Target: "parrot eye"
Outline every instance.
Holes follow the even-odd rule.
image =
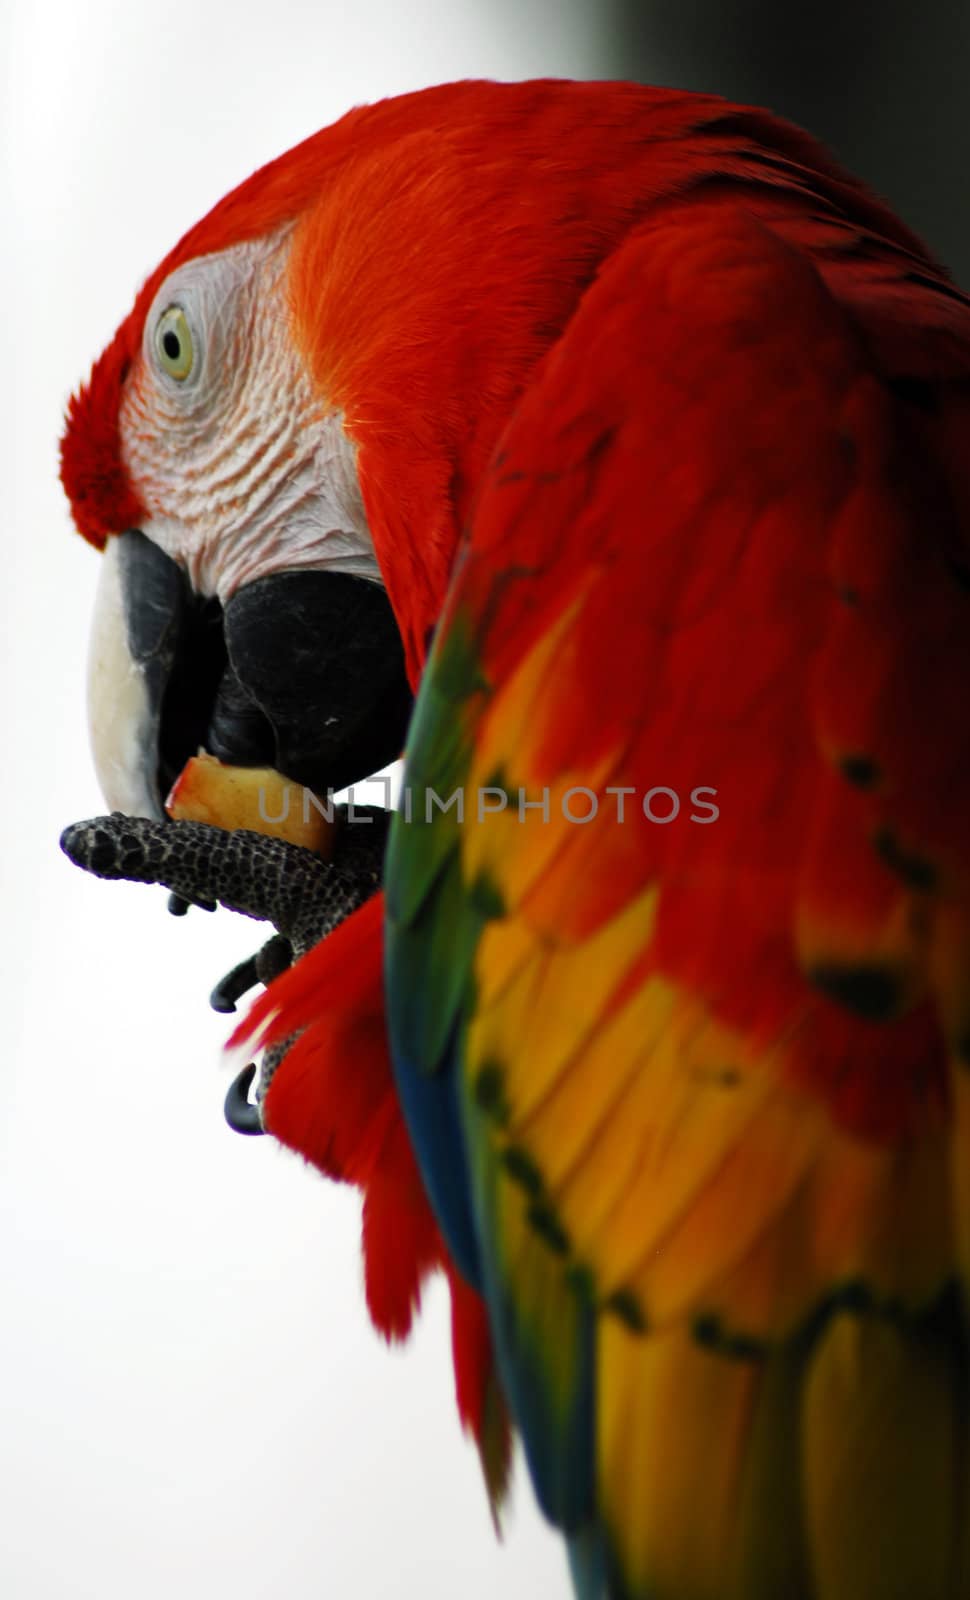
[[[191,373],[194,363],[194,355],[191,331],[184,313],[180,307],[174,305],[165,310],[159,319],[155,333],[155,346],[159,361],[166,373],[178,381],[184,381]]]

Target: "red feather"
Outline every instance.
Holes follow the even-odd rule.
[[[374,1325],[389,1341],[407,1338],[420,1303],[422,1286],[433,1270],[446,1270],[452,1298],[452,1343],[457,1405],[462,1424],[475,1440],[495,1517],[507,1488],[511,1451],[511,1432],[496,1367],[486,1311],[479,1294],[462,1280],[451,1264],[425,1192],[397,1100],[387,1042],[383,993],[383,896],[378,894],[265,991],[231,1037],[231,1047],[243,1045],[265,1026],[271,1041],[299,1033],[273,1078],[266,1096],[263,1120],[268,1131],[332,1179],[351,1183],[363,1191],[362,1240],[366,1301]]]

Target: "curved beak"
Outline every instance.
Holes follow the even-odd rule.
[[[126,813],[161,819],[163,815],[157,772],[162,702],[175,660],[187,603],[185,581],[176,565],[136,529],[110,539],[102,559],[89,648],[87,690],[89,732],[98,781],[109,807]]]
[[[383,588],[367,580],[335,572],[303,570],[271,574],[241,587],[226,604],[193,593],[182,570],[138,529],[111,538],[103,557],[89,653],[88,718],[97,776],[110,808],[161,819],[164,799],[187,760],[202,747],[228,764],[271,767],[320,794],[346,787],[395,759],[402,749],[412,703],[397,625]]]

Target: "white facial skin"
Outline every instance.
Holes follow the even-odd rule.
[[[270,573],[312,567],[381,581],[359,489],[354,450],[338,416],[315,390],[291,331],[285,278],[291,237],[287,228],[274,236],[194,260],[176,269],[160,288],[146,320],[140,360],[127,381],[121,412],[122,453],[126,467],[149,515],[142,532],[184,567],[195,592],[227,600],[240,585]]]
[[[184,568],[195,593],[227,601],[240,585],[271,573],[309,568],[341,572],[381,582],[356,473],[355,452],[338,416],[315,390],[291,331],[286,283],[290,230],[195,260],[175,270],[158,291],[146,321],[140,358],[127,380],[121,408],[122,455],[131,479],[148,514],[141,531]],[[103,557],[89,659],[88,690],[89,725],[99,780],[109,805],[133,815],[162,816],[152,777],[160,711],[148,692],[144,671],[130,656],[120,576],[120,541],[112,538]]]

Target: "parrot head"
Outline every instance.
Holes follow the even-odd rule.
[[[175,257],[148,287],[71,406],[63,447],[63,477],[81,533],[104,548],[89,664],[89,716],[99,781],[113,808],[158,817],[167,789],[199,746],[235,765],[271,765],[319,791],[342,787],[395,757],[401,749],[411,699],[399,636],[383,587],[363,506],[353,447],[339,411],[315,388],[306,353],[292,335],[288,277],[294,225],[283,223],[257,238]]]
[[[155,817],[174,778],[200,747],[235,765],[272,766],[319,792],[358,780],[400,754],[416,683],[482,471],[529,375],[564,327],[601,261],[654,186],[658,150],[676,147],[686,98],[631,85],[467,83],[443,86],[356,110],[250,177],[189,232],[155,271],[68,409],[60,469],[77,528],[103,555],[89,662],[89,715],[99,781],[112,808]],[[714,121],[722,102],[694,97],[689,118]]]
[[[104,553],[88,669],[90,721],[99,781],[113,809],[157,817],[169,785],[200,746],[234,766],[271,766],[320,793],[362,778],[401,753],[414,692],[479,484],[518,399],[618,241],[641,215],[726,171],[763,182],[760,143],[768,128],[780,162],[822,159],[802,134],[715,98],[632,85],[552,81],[448,84],[357,109],[252,175],[191,229],[157,268],[69,407],[60,468],[78,531]]]

